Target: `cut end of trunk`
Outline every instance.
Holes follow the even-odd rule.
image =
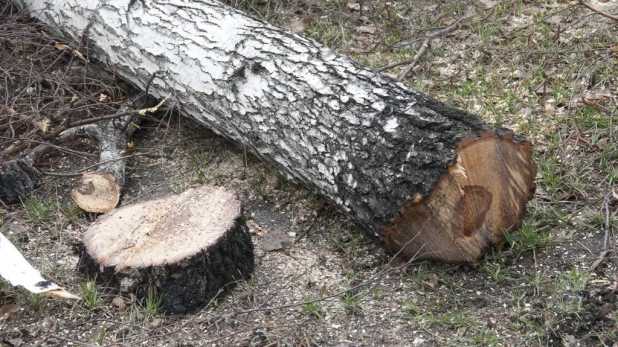
[[[465,141],[457,150],[458,160],[436,184],[427,197],[411,197],[389,227],[384,228],[381,232],[381,240],[387,249],[407,259],[415,258],[432,259],[450,262],[471,262],[477,260],[493,247],[500,247],[504,241],[504,233],[511,232],[519,227],[525,211],[525,205],[532,195],[537,168],[531,158],[531,145],[528,141],[521,142],[513,141],[511,133],[498,136],[492,134],[473,140]]]
[[[114,176],[108,173],[94,172],[83,173],[81,180],[80,186],[72,190],[72,197],[78,206],[84,210],[89,212],[102,213],[112,210],[118,204],[120,196],[120,187],[116,182]]]
[[[145,287],[149,287],[163,297],[163,307],[166,313],[184,313],[192,311],[204,305],[228,285],[250,274],[254,265],[253,246],[242,212],[241,204],[234,192],[218,187],[205,186],[198,188],[191,188],[181,194],[165,199],[149,201],[123,207],[103,215],[85,234],[82,242],[83,254],[80,270],[119,285],[122,292],[135,292],[140,296],[146,295]]]

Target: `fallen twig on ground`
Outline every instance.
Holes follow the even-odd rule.
[[[411,59],[406,60],[387,65],[375,71],[380,72],[399,66],[409,64],[409,66],[396,78],[401,81],[404,80],[410,73],[418,63],[420,59],[429,47],[431,41],[439,37],[444,36],[462,27],[464,21],[471,17],[465,15],[454,23],[427,36],[421,45],[415,56]],[[479,23],[487,19],[493,12],[496,6],[490,8],[487,14],[482,18],[474,23]]]
[[[590,269],[593,270],[601,264],[607,257],[611,251],[609,250],[608,246],[609,240],[609,236],[611,232],[610,216],[609,205],[613,197],[613,192],[609,192],[604,199],[602,209],[605,210],[605,232],[603,246],[603,250],[600,254],[597,260],[591,265]]]
[[[434,39],[441,36],[445,35],[458,29],[461,27],[461,19],[455,23],[439,31],[435,32],[427,37],[423,42],[419,50],[412,60],[410,61],[410,65],[399,75],[397,79],[400,80],[404,80],[416,65],[429,46],[430,42]]]
[[[381,72],[395,67],[403,65],[410,64],[410,66],[402,73],[398,77],[399,80],[403,80],[411,71],[418,62],[429,46],[431,41],[436,38],[447,34],[460,28],[463,18],[449,26],[445,28],[435,32],[427,36],[421,45],[420,49],[415,56],[411,59],[406,60],[394,63],[383,67],[376,70],[377,72]]]
[[[591,5],[583,0],[579,0],[579,4],[580,4],[593,11],[607,18],[609,18],[613,20],[618,21],[618,16],[613,15],[600,10]]]

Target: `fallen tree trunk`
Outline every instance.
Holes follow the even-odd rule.
[[[55,27],[68,39],[87,30],[89,44],[88,58],[110,62],[121,77],[143,90],[156,73],[150,89],[152,95],[161,99],[173,90],[183,113],[217,132],[242,144],[286,175],[294,178],[353,218],[365,233],[391,251],[409,258],[416,256],[458,262],[479,259],[489,248],[503,243],[503,232],[519,227],[533,184],[535,171],[528,142],[488,131],[480,118],[408,89],[404,85],[385,78],[313,41],[247,16],[214,0],[129,2],[86,1],[20,0],[32,15]]]

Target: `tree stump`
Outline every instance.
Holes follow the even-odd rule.
[[[242,212],[241,204],[235,193],[220,187],[203,186],[198,188],[190,188],[181,194],[164,199],[148,201],[119,208],[100,217],[86,232],[82,241],[82,257],[79,268],[83,272],[118,286],[121,292],[136,292],[142,298],[151,290],[162,297],[162,307],[167,314],[179,314],[193,311],[205,305],[223,289],[250,274],[254,266],[253,246]]]

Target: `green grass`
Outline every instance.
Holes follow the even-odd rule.
[[[26,296],[26,301],[29,307],[31,312],[40,317],[46,311],[48,297],[44,295],[31,293]]]
[[[343,304],[345,308],[349,313],[356,314],[362,313],[362,309],[361,304],[366,294],[364,291],[355,292],[349,291],[340,297],[340,299]]]
[[[306,34],[371,67],[378,67],[414,57],[425,36],[449,24],[449,16],[463,15],[472,3],[475,17],[455,32],[433,41],[405,83],[415,89],[480,115],[490,126],[501,125],[523,133],[535,146],[534,159],[540,164],[536,195],[527,206],[527,217],[521,228],[506,236],[508,246],[473,266],[461,265],[457,267],[433,262],[419,262],[389,277],[389,281],[375,281],[362,293],[352,292],[326,300],[308,303],[312,297],[320,298],[316,288],[323,283],[313,275],[308,279],[290,280],[289,288],[313,288],[295,307],[308,330],[318,335],[331,321],[348,329],[347,322],[361,317],[345,318],[345,314],[363,313],[370,320],[381,314],[381,299],[389,310],[389,303],[401,302],[393,320],[384,320],[384,334],[392,334],[392,327],[407,326],[423,333],[429,345],[461,346],[550,345],[549,339],[559,346],[561,337],[576,334],[582,345],[595,345],[616,337],[616,333],[603,331],[601,323],[584,322],[577,334],[564,329],[573,318],[588,317],[590,294],[599,284],[589,279],[606,279],[605,265],[592,272],[585,270],[590,256],[583,248],[598,245],[604,229],[605,215],[599,212],[599,196],[618,183],[617,112],[612,118],[597,108],[569,102],[582,96],[576,88],[608,87],[615,93],[617,71],[610,52],[604,50],[592,58],[585,58],[581,50],[618,44],[613,32],[588,26],[600,16],[567,12],[561,12],[561,40],[555,40],[557,28],[543,19],[564,4],[546,0],[535,2],[500,2],[489,15],[483,4],[458,1],[416,4],[336,0],[318,0],[300,3],[257,0],[228,0],[257,17],[284,24],[307,17]],[[306,241],[310,248],[316,240],[325,254],[324,269],[334,273],[329,289],[334,293],[372,276],[379,267],[378,260],[367,261],[368,256],[389,260],[381,251],[365,247],[366,239],[353,233],[352,239],[343,241],[340,237]],[[212,165],[229,159],[215,151],[211,162],[209,150],[195,145],[181,158],[189,169],[188,176],[168,182],[178,194],[192,183],[226,182],[231,177]],[[266,170],[261,174],[249,167],[248,181],[255,194],[276,202],[293,187],[285,178]],[[270,303],[260,303],[258,292],[265,289],[260,272],[250,295],[236,297],[234,288],[231,297],[213,301],[208,315]],[[150,293],[132,304],[128,310],[114,313],[119,321],[132,314],[138,325],[160,313],[160,298]],[[94,344],[111,344],[141,329],[111,327],[90,330],[84,338]],[[269,332],[280,345],[303,344],[281,328],[273,326]],[[268,322],[281,322],[291,319],[288,310],[268,312]],[[78,211],[60,208],[59,212],[68,220],[86,221]],[[103,301],[94,311],[75,313],[87,320],[100,315],[106,308]],[[306,207],[317,210],[325,204],[315,196],[307,193]],[[581,137],[593,146],[569,138],[577,126],[581,131]],[[245,336],[224,320],[220,328],[238,333],[238,342]],[[358,26],[376,26],[376,34],[360,33]],[[614,110],[614,100],[594,100],[602,106]],[[545,106],[550,98],[555,100],[555,114],[548,113]],[[556,256],[553,247],[564,241],[564,255]],[[281,289],[289,302],[300,294]],[[536,256],[548,250],[537,258],[545,261],[538,268],[531,265]],[[272,263],[267,259],[280,255],[273,253],[263,259],[266,270]],[[261,313],[246,315],[246,321],[263,318]],[[386,72],[395,76],[407,67],[401,66]],[[36,217],[49,223],[55,212],[50,208],[50,216]],[[388,46],[407,42],[415,42],[398,49]],[[363,4],[363,11],[351,9],[348,5]],[[543,83],[549,88],[545,94],[536,90]],[[56,314],[56,309],[49,304],[46,315]],[[374,51],[368,53],[351,50],[367,47]],[[618,313],[612,312],[606,317],[618,321]],[[610,223],[618,226],[618,216],[612,215]],[[258,159],[248,157],[249,164],[257,166]],[[479,304],[477,290],[486,301]],[[593,75],[595,82],[586,83]],[[614,126],[610,133],[610,118]]]
[[[488,262],[480,264],[481,270],[489,275],[496,284],[500,284],[508,279],[507,274],[507,268],[502,264],[498,262]]]
[[[505,233],[506,242],[510,245],[511,249],[515,250],[521,253],[527,251],[538,249],[547,249],[556,245],[558,241],[554,236],[552,232],[545,229],[538,229],[533,225],[525,222],[515,233]]]
[[[80,290],[82,299],[86,309],[92,311],[97,310],[101,305],[103,300],[102,295],[97,285],[93,280],[88,282],[79,282],[78,286]]]
[[[560,275],[554,283],[554,288],[557,293],[562,293],[571,291],[576,292],[581,291],[585,289],[588,283],[591,273],[588,271],[580,270],[574,267],[573,267],[570,272],[564,273]]]
[[[539,296],[544,288],[545,283],[547,282],[547,278],[545,275],[544,271],[541,271],[534,268],[534,272],[525,277],[524,282],[533,289],[533,296]]]
[[[320,321],[324,320],[325,316],[321,305],[319,301],[315,302],[314,302],[303,304],[302,306],[302,312],[312,317],[318,321]],[[305,294],[303,296],[303,300],[304,302],[308,302],[312,300],[310,296],[309,296]]]
[[[176,194],[180,194],[185,191],[188,187],[190,185],[186,182],[182,181],[176,181],[178,182],[173,182],[170,187],[171,187],[171,190]]]
[[[60,211],[62,214],[69,222],[73,223],[77,222],[82,215],[83,214],[83,210],[76,206],[65,206],[60,209]]]
[[[33,196],[26,200],[23,204],[24,209],[30,219],[35,222],[40,223],[46,222],[53,214],[53,210],[54,204],[50,201],[40,198],[34,194]]]
[[[100,328],[98,333],[96,337],[92,342],[93,342],[93,344],[100,346],[104,346],[104,342],[106,335],[106,329],[104,328]]]
[[[456,328],[467,327],[471,327],[475,325],[475,319],[471,316],[458,309],[444,308],[440,302],[432,302],[433,307],[420,303],[416,297],[402,304],[403,311],[412,322],[421,326],[429,326],[438,325],[444,327],[452,327]]]
[[[149,289],[146,297],[142,301],[142,305],[141,305],[144,317],[147,318],[152,318],[156,316],[159,312],[162,306],[163,300],[163,296],[155,294],[155,290]]]

